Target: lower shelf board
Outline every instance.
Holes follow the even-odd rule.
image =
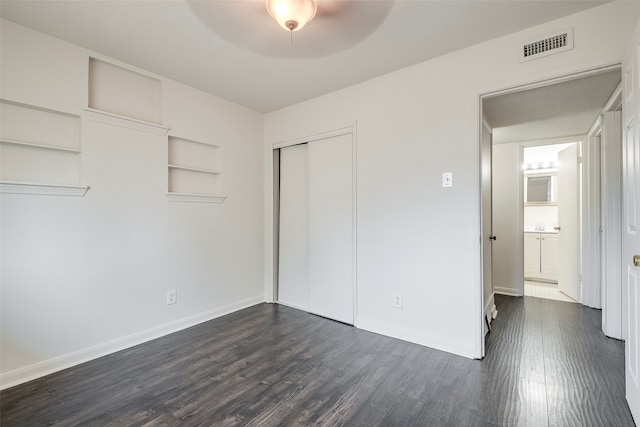
[[[217,195],[195,194],[183,193],[167,192],[166,194],[168,201],[173,202],[179,202],[202,203],[223,203],[227,196]]]
[[[4,181],[0,181],[0,193],[9,194],[42,195],[67,196],[83,197],[89,189],[89,186],[66,185],[58,184],[33,183]]]

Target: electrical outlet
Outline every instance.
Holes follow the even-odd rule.
[[[166,304],[169,305],[176,304],[177,302],[177,290],[169,290],[171,291],[167,291],[166,298]]]
[[[393,305],[397,308],[402,308],[402,295],[400,294],[394,294]]]

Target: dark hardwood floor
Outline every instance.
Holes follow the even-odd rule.
[[[3,427],[52,425],[123,426],[151,425],[184,426],[303,426],[310,425],[333,426],[483,426],[506,425],[550,426],[634,426],[624,395],[624,343],[604,337],[600,327],[601,312],[575,304],[526,297],[520,298],[496,296],[499,314],[487,339],[487,356],[483,361],[471,360],[360,330],[283,306],[262,304],[126,350],[0,392],[0,423]]]

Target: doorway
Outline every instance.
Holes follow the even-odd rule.
[[[577,271],[577,249],[580,241],[577,235],[577,221],[570,221],[572,217],[578,218],[578,190],[577,186],[578,174],[578,153],[580,141],[560,144],[534,145],[523,147],[523,194],[524,200],[523,213],[524,235],[524,295],[534,297],[574,303],[578,302],[578,289],[567,285],[578,282],[571,276],[571,270]]]
[[[591,296],[594,292],[591,288],[600,286],[600,277],[582,266],[600,262],[598,258],[593,259],[591,248],[596,247],[594,235],[599,237],[600,227],[599,218],[600,200],[593,197],[597,192],[593,187],[593,178],[599,171],[600,165],[587,134],[620,84],[621,74],[619,66],[614,66],[490,94],[481,97],[482,122],[491,129],[492,158],[491,180],[493,191],[491,229],[483,228],[483,239],[494,236],[491,289],[496,293],[521,297],[525,295],[524,264],[525,230],[524,210],[525,198],[523,180],[524,147],[557,143],[574,143],[578,148],[578,211],[576,236],[572,242],[578,252],[573,271],[577,300],[581,300],[583,294]],[[561,255],[565,250],[558,250]]]

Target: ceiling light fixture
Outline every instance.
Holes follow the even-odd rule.
[[[266,7],[269,13],[284,29],[292,32],[300,29],[313,19],[318,9],[314,0],[266,0]]]

